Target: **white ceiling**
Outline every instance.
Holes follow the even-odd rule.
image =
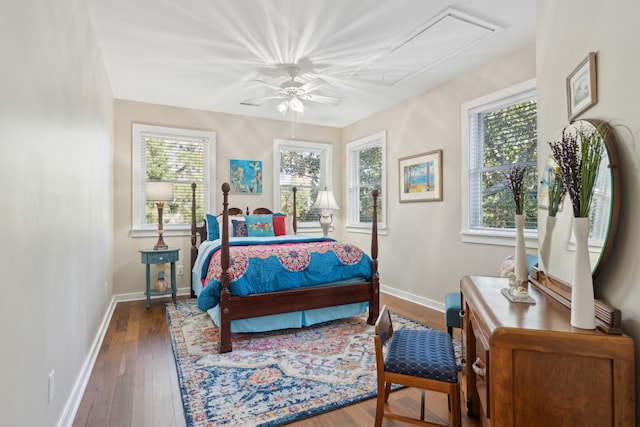
[[[275,92],[254,80],[262,80],[278,86],[287,79],[283,64],[300,64],[302,83],[321,77],[327,84],[313,93],[342,98],[338,106],[306,102],[308,112],[298,118],[299,122],[342,127],[425,91],[463,73],[535,42],[535,0],[364,0],[87,0],[94,27],[114,96],[121,99],[283,120],[291,120],[275,109],[280,100],[267,100],[259,106],[241,105],[242,100],[271,95]]]

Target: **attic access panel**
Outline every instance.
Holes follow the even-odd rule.
[[[357,79],[393,86],[435,67],[498,32],[503,30],[503,28],[471,15],[456,10],[449,8],[412,31],[389,48],[359,68],[353,75]]]

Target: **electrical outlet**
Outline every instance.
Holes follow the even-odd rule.
[[[176,265],[177,275],[182,276],[184,273],[184,266],[182,265]]]
[[[48,396],[49,404],[53,400],[55,393],[55,370],[52,370],[49,375],[49,380],[48,385],[49,387]]]

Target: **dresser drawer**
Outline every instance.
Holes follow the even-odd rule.
[[[475,354],[476,358],[472,363],[471,368],[475,374],[475,386],[479,397],[480,403],[484,417],[490,418],[490,385],[489,368],[490,364],[489,341],[488,337],[481,328],[473,315],[470,320],[472,325],[472,330],[475,337]]]

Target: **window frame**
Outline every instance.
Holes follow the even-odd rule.
[[[290,139],[274,138],[273,143],[274,174],[273,189],[273,205],[275,210],[280,211],[280,174],[281,166],[280,161],[281,155],[281,149],[285,147],[289,149],[303,151],[315,151],[321,153],[320,182],[320,188],[325,188],[333,190],[332,181],[333,145],[329,143],[314,142]],[[322,231],[319,221],[299,221],[296,218],[296,223],[298,231],[313,232]],[[334,227],[333,223],[330,228],[332,231]]]
[[[537,96],[536,79],[534,78],[464,103],[461,108],[462,123],[461,130],[461,222],[461,238],[463,242],[508,246],[513,246],[515,242],[515,229],[496,229],[492,230],[471,228],[470,223],[472,207],[470,198],[471,176],[470,170],[471,164],[471,123],[470,116],[483,111],[493,110],[514,102],[527,100]],[[525,244],[526,248],[538,248],[538,235],[537,230],[524,230]],[[535,173],[539,172],[535,167]]]
[[[157,235],[157,224],[146,224],[144,220],[145,214],[146,197],[142,180],[146,180],[146,169],[143,170],[142,155],[143,134],[148,133],[161,135],[177,139],[201,139],[205,140],[204,161],[204,212],[210,212],[211,200],[216,201],[215,191],[216,133],[212,131],[199,130],[133,123],[132,124],[132,214],[131,237],[151,237]],[[164,236],[182,236],[190,234],[191,225],[189,217],[189,222],[182,224],[164,224]]]
[[[360,200],[359,195],[359,190],[361,186],[359,174],[356,168],[352,168],[353,163],[353,156],[358,155],[362,150],[378,147],[382,149],[381,182],[381,192],[383,202],[378,204],[378,211],[382,220],[378,221],[378,231],[382,234],[386,234],[387,221],[386,208],[387,193],[386,176],[387,172],[386,161],[386,131],[383,131],[352,141],[346,144],[346,169],[347,183],[345,187],[347,197],[346,208],[346,229],[348,232],[363,233],[371,233],[371,223],[358,221],[358,216]]]

